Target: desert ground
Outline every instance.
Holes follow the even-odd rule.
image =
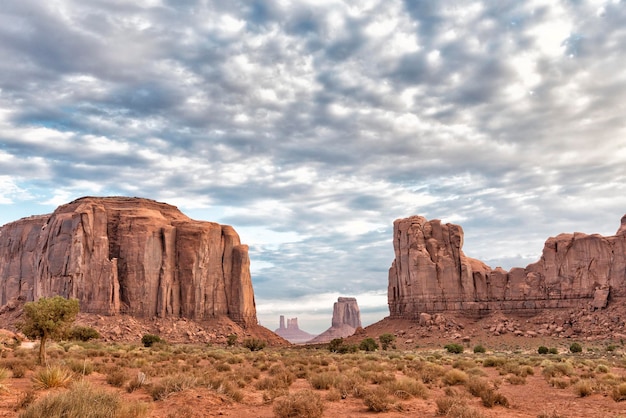
[[[231,345],[190,343],[180,344],[162,342],[146,348],[141,342],[73,341],[50,342],[47,347],[48,367],[37,365],[37,343],[25,342],[4,348],[0,355],[0,417],[24,417],[55,416],[55,410],[74,408],[68,417],[145,417],[162,418],[185,417],[399,417],[408,416],[431,417],[626,417],[626,349],[623,341],[581,341],[582,352],[572,353],[569,349],[573,341],[557,339],[525,339],[480,337],[481,341],[417,341],[411,348],[397,338],[383,351],[378,337],[356,336],[336,343],[332,353],[327,345],[280,347],[262,347],[258,340],[231,341]],[[360,351],[361,341],[371,338],[379,347],[376,351]],[[539,345],[549,350],[547,354],[538,354]]]

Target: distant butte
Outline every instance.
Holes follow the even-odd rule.
[[[287,319],[287,323],[285,327],[285,319],[284,315],[281,315],[280,318],[279,328],[275,330],[275,333],[290,342],[295,344],[304,343],[310,340],[316,336],[306,332],[300,329],[298,325],[298,318],[293,318]]]
[[[428,220],[420,215],[394,221],[393,240],[395,258],[389,271],[388,300],[391,319],[419,319],[422,313],[462,312],[466,315],[481,317],[496,311],[513,314],[532,315],[543,310],[576,308],[603,309],[614,300],[626,298],[626,214],[616,234],[612,236],[590,235],[581,233],[561,234],[546,241],[540,260],[523,268],[514,268],[507,272],[501,268],[492,269],[483,262],[465,256],[462,250],[463,242],[463,231],[460,226],[452,224],[442,224],[440,220]]]
[[[361,327],[360,311],[355,297],[339,297],[337,302],[334,303],[333,310],[332,324],[330,328],[325,331],[321,334],[309,341],[309,343],[322,343],[331,341],[333,339],[347,337],[353,335],[357,329]]]

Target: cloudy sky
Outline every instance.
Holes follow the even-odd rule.
[[[417,214],[463,225],[466,254],[494,266],[524,266],[538,259],[545,239],[561,232],[615,233],[626,204],[626,1],[425,1],[375,0],[351,1],[71,0],[8,0],[0,8],[0,225],[28,215],[51,212],[56,206],[85,195],[121,195],[147,197],[176,205],[192,218],[231,224],[250,247],[254,287],[261,324],[276,329],[279,315],[298,316],[301,329],[318,333],[329,327],[332,304],[338,296],[357,296],[366,325],[386,316],[387,271],[393,259],[392,224],[395,219]]]

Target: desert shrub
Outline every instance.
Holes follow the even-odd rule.
[[[462,398],[457,395],[449,396],[450,395],[436,399],[437,411],[438,415],[440,415],[451,418],[483,418],[483,414],[476,409],[468,405],[465,399]]]
[[[72,381],[72,373],[68,369],[58,366],[50,366],[39,370],[33,375],[32,379],[34,388],[39,389],[45,389],[59,387],[67,387]]]
[[[197,383],[197,377],[185,374],[175,374],[177,375],[167,376],[158,383],[149,388],[149,393],[155,401],[165,399],[173,393],[180,392],[195,387]]]
[[[469,379],[468,375],[464,371],[456,369],[450,369],[443,375],[442,380],[444,384],[451,386],[461,384],[465,384]]]
[[[215,370],[219,372],[225,372],[230,371],[232,370],[231,366],[227,363],[223,363],[221,362],[214,365]]]
[[[618,348],[617,345],[611,344],[607,346],[605,350],[608,352],[612,352],[616,350]]]
[[[437,364],[429,363],[425,364],[418,373],[423,383],[432,383],[444,375],[446,372],[444,367]]]
[[[364,394],[363,401],[367,407],[369,411],[376,412],[383,412],[388,410],[391,403],[388,397],[386,390],[380,387],[377,387],[372,390],[368,391]]]
[[[146,374],[142,372],[138,372],[136,376],[132,379],[129,382],[126,388],[127,392],[131,393],[140,388],[146,383]]]
[[[538,354],[539,354],[543,355],[548,354],[549,351],[548,347],[544,346],[539,346],[537,350]]]
[[[343,338],[335,338],[330,341],[328,345],[328,348],[330,352],[338,352],[340,346],[341,347],[343,344]]]
[[[496,405],[500,405],[504,407],[508,407],[509,405],[508,398],[507,400],[506,396],[492,389],[481,393],[480,397],[483,405],[486,407],[490,408]]]
[[[20,378],[24,377],[27,369],[23,364],[15,364],[11,367],[12,377],[15,378]]]
[[[492,357],[488,357],[483,360],[483,366],[486,367],[499,367],[505,364],[506,360],[502,358]]]
[[[551,378],[548,382],[550,386],[560,389],[564,389],[570,386],[571,382],[569,378],[557,377],[553,377],[555,378]]]
[[[461,358],[457,359],[452,363],[452,367],[455,368],[463,370],[467,370],[468,369],[473,368],[477,365],[476,364],[473,360]]]
[[[579,381],[575,383],[573,387],[574,391],[574,393],[578,395],[580,397],[585,397],[590,395],[593,394],[593,385],[591,381],[587,380],[579,380]]]
[[[377,342],[372,338],[371,337],[365,339],[360,342],[359,347],[360,350],[368,352],[376,351],[379,347]]]
[[[526,379],[524,376],[516,375],[509,375],[506,379],[510,384],[515,385],[522,385],[526,384]]]
[[[575,353],[579,353],[583,351],[583,350],[582,346],[578,343],[575,342],[571,344],[569,348],[570,352]]]
[[[141,342],[144,346],[145,347],[152,347],[155,343],[159,343],[164,341],[157,335],[151,334],[144,334],[142,337]]]
[[[550,347],[548,351],[550,355],[551,354],[555,354],[554,355],[558,354],[558,349],[555,347]]]
[[[234,346],[236,343],[238,338],[237,334],[229,334],[227,337],[227,346]]]
[[[428,389],[423,383],[411,378],[405,377],[384,383],[383,386],[388,392],[401,399],[407,399],[412,397],[416,397],[424,399],[428,399]]]
[[[243,346],[251,351],[259,351],[266,347],[267,343],[265,341],[255,338],[248,338],[243,341]]]
[[[624,401],[626,400],[626,383],[621,383],[613,388],[612,394],[612,398],[617,402]]]
[[[121,387],[125,384],[128,379],[128,377],[126,373],[123,369],[119,368],[115,368],[111,370],[106,374],[106,382],[111,385],[115,387]]]
[[[566,418],[566,416],[565,415],[561,415],[555,410],[551,410],[553,411],[544,411],[539,414],[537,418]]]
[[[321,373],[316,373],[309,377],[309,382],[314,389],[323,390],[327,390],[334,386],[338,380],[340,375],[336,372],[323,372]]]
[[[91,374],[94,370],[94,366],[92,362],[85,360],[81,361],[72,359],[65,361],[65,365],[73,372],[77,374],[85,376]]]
[[[379,336],[379,340],[381,344],[381,349],[386,350],[391,346],[393,342],[396,338],[394,334],[388,333],[384,333]]]
[[[275,416],[278,418],[318,418],[322,417],[324,409],[324,405],[320,395],[310,390],[304,390],[290,394],[289,393],[286,397],[277,399],[275,403],[274,410]]]
[[[115,417],[138,418],[147,416],[148,410],[147,405],[140,403],[129,403],[122,401],[118,394],[92,388],[88,382],[76,382],[68,391],[52,393],[33,402],[20,414],[20,418],[38,418],[42,417],[53,418],[106,418]]]
[[[444,346],[444,348],[450,353],[454,354],[458,354],[463,353],[464,349],[464,347],[462,345],[454,343],[451,343]]]
[[[481,396],[481,394],[491,389],[491,387],[487,379],[479,377],[471,377],[467,383],[467,388],[469,393],[474,396],[479,397]]]
[[[87,326],[77,326],[72,327],[68,332],[67,339],[73,340],[84,341],[84,342],[88,341],[92,339],[96,339],[100,338],[99,332],[95,329],[91,327]]]
[[[609,368],[607,365],[603,364],[599,364],[596,368],[595,371],[599,373],[607,373],[609,372]]]
[[[476,353],[484,353],[486,352],[486,348],[483,345],[479,344],[480,345],[476,345],[473,349],[473,352]]]

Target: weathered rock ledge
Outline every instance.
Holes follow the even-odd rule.
[[[546,309],[562,309],[586,307],[597,309],[605,308],[610,301],[626,299],[626,214],[615,236],[588,235],[581,233],[561,234],[546,241],[540,260],[523,268],[514,268],[507,272],[501,268],[492,269],[483,262],[465,256],[462,250],[464,232],[460,226],[452,224],[443,224],[438,220],[429,221],[419,216],[396,220],[394,224],[394,242],[395,258],[389,271],[388,300],[391,318],[419,319],[421,313],[463,312],[468,315],[481,316],[497,311],[525,315],[531,315]]]

